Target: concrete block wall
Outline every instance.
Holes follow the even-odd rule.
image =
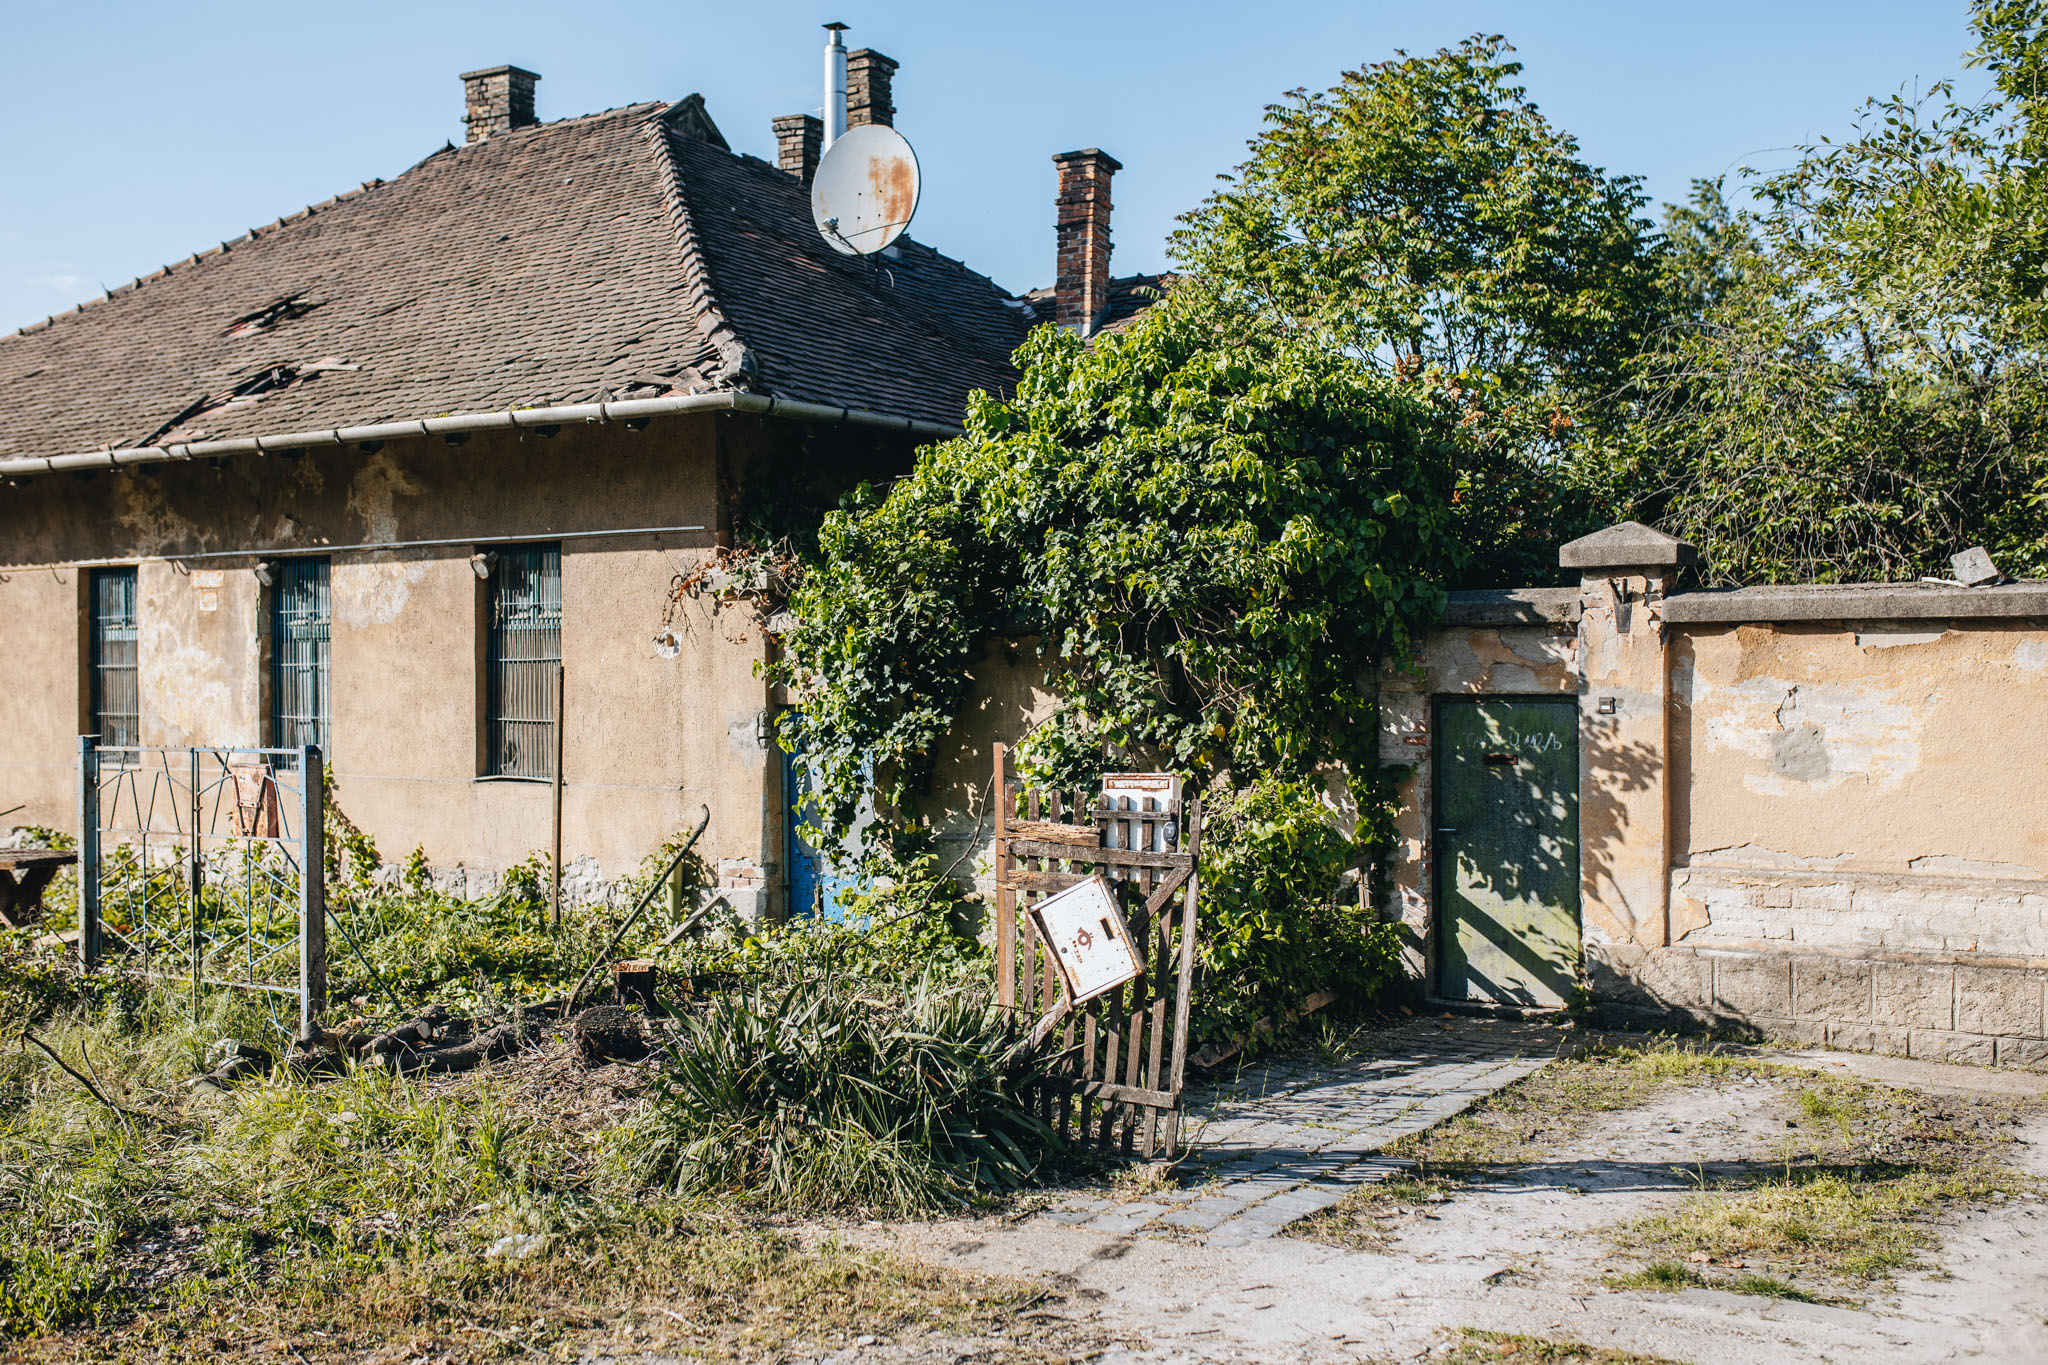
[[[1676,946],[1664,949],[1620,948],[1588,957],[1589,982],[1603,1018],[1618,1025],[1642,1027],[1714,1027],[1771,1039],[1946,1062],[2048,1068],[2047,976],[2041,962],[1984,956],[1943,958],[1798,950],[1789,947],[1707,948]]]

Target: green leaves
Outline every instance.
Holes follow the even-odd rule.
[[[2001,93],[1980,104],[1961,103],[1949,87],[1868,103],[1852,137],[1806,148],[1793,168],[1758,182],[1759,211],[1731,213],[1713,181],[1668,217],[1670,286],[1695,320],[1667,331],[1632,366],[1637,415],[1612,446],[1583,449],[1573,469],[1628,515],[1655,522],[1701,545],[1711,579],[1722,582],[1899,580],[1946,571],[1951,552],[1981,541],[2009,574],[2048,572],[2048,523],[2035,496],[2047,475],[2048,314],[2042,310],[2041,263],[2048,260],[2048,183],[2041,166],[2042,6],[1980,2],[1974,19]]]
[[[1459,558],[1448,497],[1457,469],[1443,412],[1407,394],[1324,337],[1237,316],[1213,296],[1185,287],[1130,330],[1083,344],[1071,334],[1041,328],[1018,354],[1024,373],[1014,401],[977,400],[964,437],[929,450],[884,501],[845,508],[826,521],[818,558],[791,603],[798,620],[777,673],[804,698],[807,750],[823,764],[826,824],[844,829],[871,763],[887,803],[901,811],[921,788],[933,753],[965,701],[973,661],[991,636],[1030,641],[1064,707],[1025,744],[1024,758],[1049,780],[1070,784],[1114,762],[1142,762],[1201,776],[1226,770],[1239,778],[1341,761],[1370,766],[1371,671],[1380,660],[1405,656]]]

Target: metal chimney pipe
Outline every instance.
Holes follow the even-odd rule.
[[[847,52],[840,35],[848,26],[842,23],[825,23],[829,36],[824,52],[824,69],[825,81],[823,150],[828,152],[834,143],[846,130],[847,102]]]

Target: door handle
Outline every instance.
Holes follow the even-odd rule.
[[[1435,832],[1439,834],[1454,834],[1460,831],[1454,827],[1437,827]]]

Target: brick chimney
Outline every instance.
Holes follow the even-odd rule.
[[[494,135],[533,125],[538,122],[535,115],[534,88],[540,75],[515,66],[503,65],[465,73],[461,77],[465,87],[467,142],[474,143]]]
[[[1122,165],[1099,148],[1060,153],[1052,157],[1058,169],[1057,220],[1057,267],[1055,285],[1055,322],[1086,337],[1098,327],[1109,303],[1111,177]]]
[[[819,117],[807,115],[790,115],[773,118],[772,126],[777,142],[779,169],[798,177],[807,187],[813,179],[821,155],[823,124]]]
[[[850,52],[847,57],[847,114],[846,125],[848,129],[874,124],[893,126],[894,111],[892,83],[898,62],[870,48]]]

